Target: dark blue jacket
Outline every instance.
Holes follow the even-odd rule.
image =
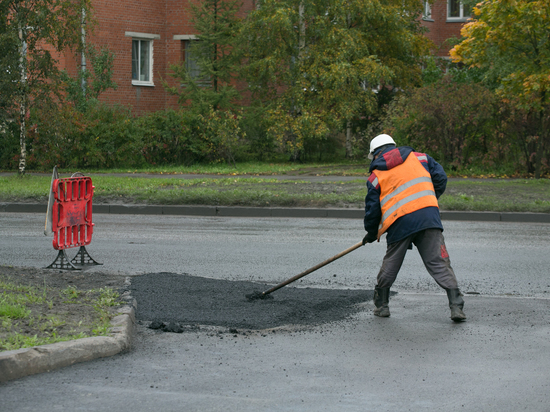
[[[413,234],[426,229],[437,228],[443,230],[438,207],[427,207],[401,217],[392,224],[387,231],[387,243],[390,244],[401,240]],[[367,185],[368,192],[365,199],[365,209],[364,226],[366,231],[370,233],[377,233],[382,214],[380,204],[380,190],[375,188],[368,180]],[[410,153],[414,151],[411,147],[403,146],[401,147],[391,147],[382,151],[376,159],[372,161],[369,170],[372,174],[372,170],[388,170],[404,162]],[[437,199],[445,192],[447,181],[447,177],[443,167],[427,154],[427,162],[421,162],[430,174],[435,191]],[[384,158],[382,155],[391,150],[398,150],[401,156],[401,163],[394,163],[388,167]]]

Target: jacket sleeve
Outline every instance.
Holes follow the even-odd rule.
[[[428,169],[433,183],[436,196],[438,198],[445,192],[447,183],[447,176],[442,166],[431,157],[432,156],[427,155],[428,163]]]
[[[368,192],[365,198],[365,206],[364,227],[367,232],[373,234],[377,234],[379,225],[381,220],[381,216],[380,195],[379,186],[377,189],[371,182],[370,177],[367,183],[367,188]]]

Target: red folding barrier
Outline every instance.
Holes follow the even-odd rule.
[[[80,269],[84,266],[94,264],[101,264],[92,259],[86,251],[85,246],[91,243],[94,223],[92,221],[92,202],[94,187],[90,177],[81,176],[61,179],[53,179],[52,190],[55,201],[52,210],[52,230],[54,234],[53,243],[54,249],[59,250],[58,258],[47,268],[72,269]],[[67,259],[65,248],[81,247],[79,251],[71,261]]]
[[[52,221],[52,229],[54,233],[53,245],[54,249],[59,250],[75,247],[89,245],[91,241],[93,231],[92,214],[92,207],[93,189],[92,182],[90,177],[72,177],[74,178],[58,179],[54,180],[53,187],[55,202],[53,206]]]

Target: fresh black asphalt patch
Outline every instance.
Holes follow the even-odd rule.
[[[131,287],[132,295],[138,302],[136,316],[138,321],[151,322],[149,327],[172,332],[180,332],[202,325],[255,330],[272,328],[289,325],[317,325],[342,320],[361,310],[360,303],[373,300],[373,290],[299,288],[287,286],[272,293],[273,299],[247,300],[246,295],[254,292],[269,290],[273,285],[244,281],[219,280],[183,274],[161,272],[151,273],[133,277]]]

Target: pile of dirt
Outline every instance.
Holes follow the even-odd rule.
[[[138,303],[136,318],[143,322],[151,322],[150,327],[167,331],[184,331],[196,325],[209,325],[229,328],[252,329],[264,329],[290,325],[317,325],[342,320],[363,309],[361,303],[372,301],[373,290],[344,290],[285,287],[273,292],[273,299],[261,299],[250,301],[245,297],[252,292],[268,290],[272,285],[243,281],[218,280],[184,274],[161,272],[132,277],[131,293]]]

